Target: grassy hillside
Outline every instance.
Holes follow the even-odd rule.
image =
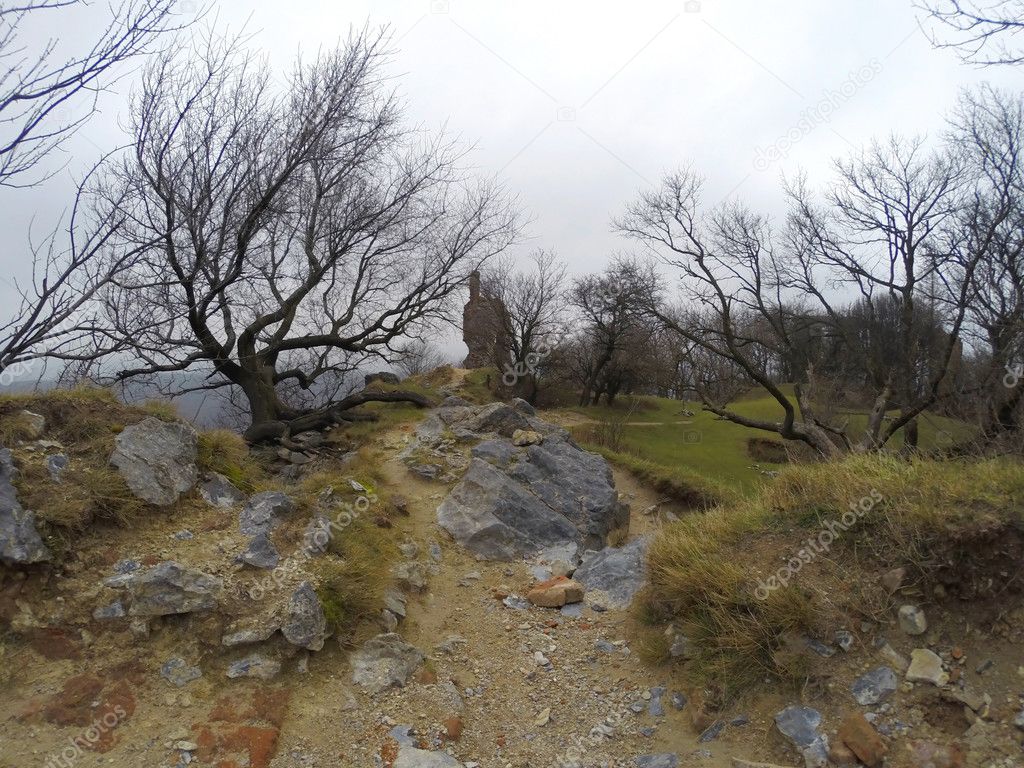
[[[753,437],[781,441],[770,433],[753,430],[731,423],[701,409],[699,404],[654,397],[621,400],[612,409],[605,405],[572,408],[573,414],[593,421],[624,420],[622,452],[674,471],[689,471],[745,495],[754,492],[769,476],[763,471],[774,472],[784,465],[752,458],[748,450],[748,440]],[[944,417],[928,415],[921,421],[920,432],[921,447],[926,450],[944,447],[969,436],[970,428],[962,423]],[[771,397],[758,393],[735,402],[732,406],[738,413],[759,419],[780,420],[783,411]],[[865,413],[850,412],[844,414],[854,432],[866,424]],[[902,436],[897,434],[890,446],[897,449],[902,443]],[[586,429],[579,429],[577,437],[589,443]]]
[[[655,626],[653,652],[666,654],[664,625],[671,622],[691,641],[685,671],[698,683],[714,682],[735,694],[768,678],[800,682],[814,659],[800,652],[803,636],[829,639],[836,627],[857,628],[865,620],[886,624],[894,601],[880,576],[893,568],[905,568],[907,581],[928,596],[938,584],[958,606],[969,600],[979,610],[991,601],[996,613],[1005,610],[1008,597],[1022,588],[1006,581],[1006,575],[1017,571],[1024,538],[1024,466],[1017,460],[955,461],[905,460],[890,456],[859,456],[829,463],[789,466],[751,498],[683,519],[664,528],[652,545],[649,560],[651,579],[640,609],[642,622]]]

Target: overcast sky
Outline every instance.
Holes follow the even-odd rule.
[[[394,30],[394,71],[412,123],[447,130],[476,145],[471,160],[482,174],[497,174],[520,200],[532,222],[519,252],[536,247],[554,248],[575,272],[599,268],[611,254],[631,246],[610,231],[609,222],[642,187],[656,182],[664,171],[690,162],[708,177],[708,204],[734,194],[765,212],[780,214],[779,176],[804,167],[819,186],[828,180],[829,160],[891,131],[937,134],[959,88],[985,80],[1014,88],[1021,84],[1021,69],[974,69],[960,63],[951,51],[934,51],[920,28],[911,0],[860,0],[856,2],[715,0],[661,2],[420,0],[377,2],[219,0],[208,19],[234,31],[246,25],[277,68],[288,68],[298,52],[311,53],[344,39],[351,24],[388,24]],[[132,77],[102,102],[102,112],[69,145],[72,154],[64,171],[42,188],[26,192],[0,190],[0,231],[4,231],[5,274],[23,274],[26,268],[25,233],[30,215],[37,215],[39,230],[67,205],[67,180],[118,140],[118,124]],[[55,33],[69,43],[86,43],[91,25],[81,14]],[[105,3],[97,3],[87,14],[102,14]],[[181,13],[195,13],[188,0]]]

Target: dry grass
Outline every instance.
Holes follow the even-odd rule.
[[[198,446],[197,465],[201,471],[216,472],[226,477],[237,487],[247,493],[255,492],[263,480],[265,473],[250,453],[248,445],[239,433],[224,429],[202,431],[198,437]]]
[[[35,512],[47,542],[58,558],[70,548],[78,533],[97,520],[125,525],[150,508],[131,493],[121,477],[109,464],[115,437],[125,426],[140,421],[148,415],[146,410],[131,407],[119,402],[112,391],[93,387],[78,387],[42,393],[0,397],[0,440],[13,449],[19,472],[15,481],[22,504]],[[61,443],[70,460],[59,484],[50,478],[44,453],[19,447],[19,441],[28,437],[21,413],[24,409],[43,415],[46,420],[45,438]]]
[[[854,626],[862,618],[878,618],[891,609],[891,599],[878,582],[880,574],[893,567],[905,567],[922,587],[952,579],[975,596],[1001,570],[1019,574],[1024,528],[1024,466],[1009,460],[970,462],[907,461],[886,456],[860,456],[833,463],[790,467],[754,497],[686,518],[663,529],[650,551],[650,583],[638,610],[638,620],[654,627],[674,622],[691,641],[695,657],[683,667],[695,683],[715,683],[733,696],[768,679],[798,684],[804,681],[815,661],[799,640],[804,636],[825,637],[825,629]],[[865,499],[855,522],[809,562],[798,560],[824,529]],[[797,565],[787,584],[774,589],[759,589],[791,557]]]
[[[316,561],[317,592],[323,605],[327,621],[333,632],[344,638],[350,637],[361,623],[378,619],[383,604],[383,593],[391,581],[390,568],[396,556],[395,546],[387,532],[365,517],[359,517],[341,531],[336,531],[330,542],[329,553]]]

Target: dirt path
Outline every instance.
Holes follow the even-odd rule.
[[[694,734],[689,712],[672,707],[673,680],[668,670],[647,668],[628,642],[629,615],[620,611],[595,612],[586,607],[579,619],[562,616],[558,610],[508,608],[494,596],[495,590],[523,595],[533,579],[526,563],[479,563],[448,539],[435,523],[436,507],[448,489],[413,477],[394,456],[400,446],[394,435],[382,439],[390,457],[380,466],[390,487],[401,488],[410,501],[410,516],[396,533],[419,544],[420,560],[429,563],[432,571],[426,593],[410,598],[408,619],[398,631],[430,657],[424,672],[408,687],[371,698],[348,685],[346,660],[335,652],[317,654],[311,661],[309,679],[295,692],[275,766],[322,765],[317,758],[332,755],[344,766],[369,766],[375,754],[388,753],[388,731],[397,724],[414,727],[417,741],[431,749],[447,749],[464,762],[488,768],[537,768],[567,764],[574,756],[581,765],[633,765],[636,756],[662,752],[679,753],[680,765],[725,768],[731,755],[749,753],[757,724],[729,729],[720,740],[701,745]],[[626,474],[616,473],[617,486],[632,505],[631,536],[647,533],[658,525],[657,517],[642,512],[661,500]],[[649,714],[652,687],[664,687],[663,717]],[[439,561],[429,554],[432,543],[440,547]],[[538,666],[537,652],[550,661],[550,667]],[[448,739],[448,729],[461,731],[458,741]]]

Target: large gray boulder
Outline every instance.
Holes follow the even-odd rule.
[[[508,560],[534,555],[547,548],[575,545],[580,549],[602,549],[609,533],[628,524],[628,507],[619,501],[610,467],[601,456],[582,450],[565,435],[550,431],[541,444],[518,447],[506,439],[485,440],[472,449],[472,460],[464,476],[438,508],[438,521],[457,541],[479,557],[490,560]],[[506,406],[516,416],[523,418],[521,414]]]
[[[18,500],[13,481],[17,473],[10,450],[3,447],[0,451],[0,561],[7,565],[23,565],[49,561],[52,556],[36,529],[34,512],[23,509]]]
[[[392,687],[403,687],[425,660],[425,655],[417,648],[407,643],[397,633],[389,633],[376,636],[370,640],[359,650],[353,653],[350,658],[353,682],[362,687],[373,695]]]
[[[168,506],[175,503],[180,495],[192,489],[198,480],[198,471],[196,466],[198,438],[195,430],[189,425],[178,422],[166,422],[148,416],[137,424],[126,427],[117,437],[110,463],[117,468],[134,495],[156,506]]]
[[[573,574],[573,578],[585,587],[589,596],[594,592],[602,593],[607,607],[616,608],[626,608],[646,582],[646,556],[650,541],[645,537],[640,537],[621,547],[609,547],[599,551],[585,555],[580,565]]]
[[[308,581],[303,581],[291,596],[286,607],[284,619],[281,629],[283,635],[291,644],[316,651],[322,650],[327,632],[326,620],[323,608],[314,588]]]
[[[118,584],[127,588],[130,603],[129,614],[133,616],[158,616],[199,612],[213,609],[217,604],[217,598],[222,588],[221,579],[181,565],[173,561],[165,561],[145,570],[135,571],[118,579]]]

